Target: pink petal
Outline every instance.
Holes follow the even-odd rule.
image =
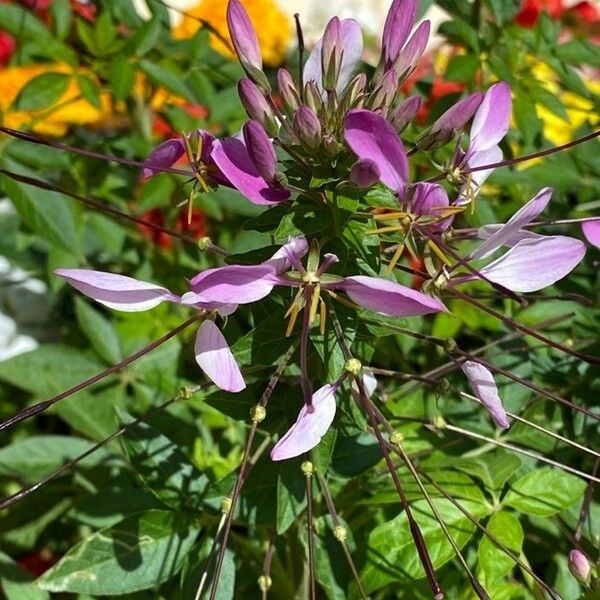
[[[340,21],[341,37],[341,41],[343,49],[342,60],[339,79],[337,83],[336,90],[338,94],[342,93],[350,81],[354,72],[355,72],[361,59],[363,50],[363,44],[362,33],[359,25],[355,19],[344,19]],[[324,93],[322,86],[322,58],[321,60],[323,38],[321,38],[315,45],[304,66],[304,82],[314,81],[321,92]]]
[[[327,384],[315,392],[312,397],[312,412],[308,411],[307,405],[303,406],[299,413],[296,423],[288,430],[271,451],[272,460],[277,461],[295,457],[309,451],[317,445],[332,423],[336,412],[335,393],[338,386]]]
[[[385,22],[382,40],[382,48],[384,59],[385,71],[394,65],[411,31],[415,21],[419,2],[416,0],[394,0],[390,8]]]
[[[267,296],[271,291],[276,283],[274,269],[268,265],[230,265],[223,267],[210,269],[199,274],[190,281],[195,301],[205,303],[236,304],[245,304],[257,301]],[[186,294],[183,300],[185,304],[190,303],[191,297]]]
[[[473,361],[467,361],[460,366],[466,376],[473,391],[475,396],[480,400],[489,413],[496,425],[504,429],[509,428],[509,423],[507,415],[503,407],[492,373],[482,365]]]
[[[235,138],[226,138],[221,140],[216,140],[213,145],[212,158],[223,174],[237,190],[253,203],[261,205],[275,204],[289,199],[290,194],[288,190],[270,187],[264,178],[260,176],[249,156],[245,145],[239,140]]]
[[[305,256],[308,251],[308,243],[303,235],[298,237],[290,238],[288,242],[284,245],[270,258],[263,264],[270,265],[275,271],[275,273],[280,274],[290,270],[294,264],[298,262]]]
[[[82,269],[58,269],[54,273],[63,278],[72,286],[87,296],[110,308],[126,312],[144,311],[155,307],[163,301],[179,302],[179,298],[167,289],[148,282],[140,281],[130,277],[111,273]]]
[[[410,188],[410,201],[411,211],[414,215],[439,217],[442,213],[449,205],[449,200],[446,192],[442,186],[432,183],[420,182]],[[429,229],[435,231],[441,231],[449,227],[453,219],[449,217],[437,223],[428,226]]]
[[[225,338],[213,321],[205,319],[200,326],[197,333],[195,344],[195,353],[197,363],[207,376],[220,388],[229,392],[238,392],[243,390],[246,386],[239,368]]]
[[[481,273],[491,281],[516,292],[534,292],[553,284],[571,272],[583,258],[585,254],[585,245],[579,240],[563,236],[544,236],[540,239],[521,241],[505,254],[485,267],[481,269]]]
[[[372,160],[380,170],[382,182],[391,189],[397,192],[403,192],[408,175],[408,163],[404,146],[392,125],[381,116],[373,112],[362,109],[356,109],[349,112],[346,118],[344,135],[347,143],[353,151],[359,158]]]
[[[505,136],[509,127],[512,108],[511,88],[506,82],[499,82],[489,88],[474,118],[470,134],[470,152],[480,152],[488,149],[498,144]]]
[[[357,304],[363,307],[388,316],[418,316],[446,310],[443,304],[437,299],[389,280],[381,278],[364,276],[346,277],[343,282],[336,285],[336,289],[343,289],[350,298]]]
[[[593,220],[587,221],[582,223],[582,231],[588,242],[595,246],[600,248],[600,219],[598,220]]]
[[[545,187],[537,195],[514,214],[505,225],[502,226],[475,250],[471,255],[471,259],[483,259],[490,255],[499,248],[515,237],[524,226],[532,222],[546,207],[549,202],[553,192],[553,188]]]

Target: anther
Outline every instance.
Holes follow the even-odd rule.
[[[337,540],[341,543],[345,543],[347,539],[347,532],[346,528],[340,525],[337,525],[333,530],[333,534],[336,539]]]
[[[269,576],[265,575],[261,575],[258,579],[258,583],[259,587],[262,592],[266,592],[269,591],[272,585],[272,580]]]
[[[360,361],[355,358],[351,358],[345,362],[344,369],[349,373],[354,376],[358,376],[362,369],[362,365]]]
[[[266,415],[266,409],[261,405],[257,405],[251,408],[250,413],[251,419],[253,423],[260,423],[265,419]]]
[[[303,473],[306,477],[311,477],[314,473],[314,466],[312,462],[308,461],[304,461],[301,465],[301,469]]]

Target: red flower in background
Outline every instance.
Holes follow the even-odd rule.
[[[8,63],[14,52],[16,47],[16,43],[14,38],[9,34],[0,30],[0,67],[4,66]]]
[[[562,3],[562,0],[525,0],[522,5],[521,11],[516,15],[515,20],[518,24],[524,27],[533,27],[535,24],[540,14],[544,11],[548,12],[551,18],[555,19],[560,18],[565,11],[565,8]]]
[[[199,239],[207,235],[207,218],[205,213],[199,208],[192,209],[191,220],[188,224],[188,207],[183,207],[180,211],[176,220],[174,229],[178,232],[187,234],[196,239]],[[162,249],[167,250],[171,248],[172,244],[172,237],[167,233],[145,225],[139,225],[138,228],[147,238]],[[141,218],[155,225],[162,227],[167,227],[165,216],[162,208],[155,208],[142,214]]]
[[[600,23],[600,7],[588,1],[582,1],[571,8],[568,12],[574,16],[578,20],[587,23]]]

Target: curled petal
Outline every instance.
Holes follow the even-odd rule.
[[[227,138],[222,140],[216,140],[213,145],[212,158],[221,171],[234,187],[253,203],[261,205],[275,204],[286,200],[291,196],[288,190],[273,187],[260,175],[251,159],[245,146],[241,141],[235,138]]]
[[[583,258],[585,254],[585,245],[579,240],[563,236],[544,236],[536,240],[525,240],[518,243],[505,254],[485,267],[481,269],[481,273],[489,280],[516,292],[534,292],[553,284],[571,272]]]
[[[268,260],[264,264],[272,267],[276,274],[284,273],[300,262],[300,260],[307,254],[309,247],[305,237],[300,236],[292,238],[284,245]]]
[[[294,425],[288,430],[271,451],[272,460],[277,461],[295,457],[309,451],[317,445],[332,423],[336,412],[335,395],[338,385],[327,384],[315,392],[312,397],[312,413],[307,405],[303,406]]]
[[[600,218],[599,220],[587,221],[582,224],[582,231],[588,242],[595,246],[600,248]]]
[[[180,138],[176,138],[166,141],[155,147],[144,162],[143,177],[148,178],[158,173],[161,173],[164,168],[169,168],[179,160],[184,154],[186,150],[184,141]]]
[[[507,415],[503,407],[492,373],[482,365],[473,361],[467,361],[461,365],[461,368],[467,378],[474,393],[488,411],[493,420],[497,426],[505,429],[509,427],[509,423]]]
[[[469,152],[480,152],[488,149],[498,144],[506,134],[509,127],[512,108],[511,88],[506,82],[500,82],[490,87],[475,115],[470,134],[471,139]]]
[[[195,355],[197,363],[207,376],[220,388],[229,392],[238,392],[243,390],[246,386],[239,368],[225,338],[213,321],[205,319],[200,326],[197,333],[195,344]]]
[[[402,142],[391,124],[380,115],[368,110],[358,109],[349,112],[346,118],[344,134],[346,141],[355,154],[360,158],[373,161],[379,169],[382,182],[391,189],[397,192],[403,192],[408,175],[408,163],[406,153]]]
[[[186,304],[193,303],[245,304],[257,301],[267,296],[271,291],[276,283],[274,269],[268,265],[230,265],[223,267],[210,269],[199,274],[191,280],[193,296],[186,294],[181,301]]]
[[[364,308],[389,316],[418,316],[446,310],[441,301],[395,282],[381,278],[365,276],[346,277],[341,283],[336,284],[335,288],[344,290],[351,300]]]
[[[490,236],[471,254],[471,258],[476,259],[483,259],[490,255],[496,250],[516,236],[524,226],[532,222],[546,207],[549,202],[553,192],[552,188],[547,187],[542,189],[537,195],[514,214],[505,225],[501,226]]]
[[[58,269],[54,273],[63,278],[71,285],[85,295],[110,308],[126,312],[144,311],[155,307],[163,301],[179,302],[179,297],[171,293],[168,289],[148,282],[140,281],[130,277],[111,273],[82,269]]]

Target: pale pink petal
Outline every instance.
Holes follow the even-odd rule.
[[[509,127],[512,108],[511,88],[506,82],[500,82],[490,87],[475,115],[470,134],[470,140],[469,153],[484,151],[498,144],[505,136]]]
[[[502,226],[495,232],[471,254],[471,259],[481,259],[485,258],[514,238],[524,226],[532,222],[546,207],[549,202],[553,192],[552,188],[547,188],[542,189],[537,195],[514,214],[505,225]]]
[[[544,237],[548,237],[526,229],[522,229],[513,233],[510,237],[503,242],[503,246],[513,247],[519,242],[525,240],[537,240]],[[488,239],[497,232],[505,225],[502,224],[488,224],[477,229],[477,239],[486,240]],[[490,252],[480,257],[483,259],[488,257],[493,252]]]
[[[268,265],[230,265],[223,267],[211,269],[199,274],[190,281],[195,302],[229,304],[245,304],[257,301],[267,296],[276,284],[275,273],[272,267]],[[189,303],[192,297],[185,294],[184,303]]]
[[[338,385],[327,384],[315,392],[312,397],[312,412],[305,404],[300,411],[296,423],[288,430],[271,451],[272,460],[277,461],[292,458],[307,452],[317,445],[332,423],[336,412],[335,394]]]
[[[545,236],[537,240],[525,240],[518,243],[504,255],[480,270],[483,275],[491,281],[516,292],[532,292],[540,290],[553,284],[564,277],[574,269],[584,257],[586,249],[584,243],[579,240],[563,236]]]
[[[467,361],[460,366],[469,382],[474,394],[488,411],[494,422],[497,426],[505,429],[510,426],[507,415],[503,407],[492,373],[485,366],[473,361]]]
[[[308,243],[303,235],[298,237],[290,238],[288,242],[284,245],[269,259],[264,263],[271,266],[278,275],[291,269],[293,265],[300,261],[304,257],[308,251]]]
[[[393,191],[400,192],[404,190],[408,175],[408,162],[405,150],[401,140],[392,125],[380,115],[368,110],[357,109],[349,112],[346,118],[344,133],[346,141],[352,150],[359,158],[372,160],[379,169],[382,182]]]
[[[259,174],[250,157],[244,143],[235,138],[226,138],[214,142],[211,156],[217,166],[230,183],[248,199],[253,203],[261,205],[275,204],[289,199],[291,193],[287,190],[273,187]]]
[[[180,302],[178,297],[165,288],[145,281],[140,281],[130,277],[106,272],[83,269],[58,269],[54,273],[63,278],[72,286],[85,295],[110,308],[126,312],[144,311],[155,307],[163,301]]]
[[[588,242],[595,246],[600,248],[600,219],[596,220],[592,220],[582,223],[582,231]]]
[[[197,363],[207,376],[220,388],[229,392],[238,392],[243,390],[246,386],[239,368],[225,338],[213,321],[205,319],[200,326],[197,333],[195,344],[195,354]]]
[[[351,300],[362,307],[389,316],[418,316],[446,310],[443,304],[437,299],[392,281],[383,278],[364,276],[346,277],[341,283],[335,285],[335,288],[344,290]]]

